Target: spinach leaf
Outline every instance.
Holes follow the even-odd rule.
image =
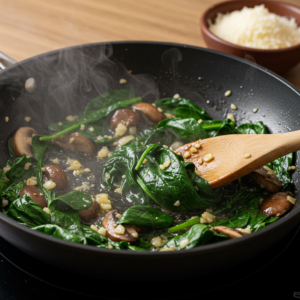
[[[11,168],[5,174],[8,179],[13,183],[14,181],[18,181],[30,178],[35,172],[32,167],[32,165],[30,165],[28,170],[25,170],[24,167],[26,163],[30,163],[32,164],[31,158],[26,157],[24,153],[22,157],[8,159],[5,163],[5,166],[10,166]]]
[[[171,113],[171,114],[181,118],[193,118],[196,120],[202,119],[203,120],[212,120],[212,118],[207,114],[205,110],[199,107],[194,103],[184,98],[166,98],[159,100],[156,102],[156,106],[159,107],[165,112]]]
[[[143,191],[143,190],[136,181],[136,175],[134,169],[138,162],[141,155],[147,148],[139,142],[135,141],[129,145],[125,145],[120,148],[115,150],[112,156],[109,157],[103,168],[103,185],[108,189],[113,189],[113,183],[120,183],[122,195],[125,195],[128,200],[140,205],[145,204],[150,204],[150,200],[148,196]],[[121,177],[125,174],[126,178]],[[109,173],[109,176],[105,175]]]
[[[262,121],[257,121],[259,122],[251,123],[252,124],[246,123],[242,124],[237,127],[237,129],[238,133],[243,134],[267,134],[267,131],[265,126]]]
[[[8,144],[8,148],[10,153],[12,157],[16,157],[16,156],[13,149],[12,142],[13,137],[11,137],[10,139],[9,137]]]
[[[123,213],[121,218],[115,223],[120,224],[130,224],[135,225],[139,227],[152,227],[156,229],[161,229],[169,226],[173,223],[173,219],[169,216],[150,206],[132,206]]]
[[[154,144],[148,148],[146,154],[141,156],[140,160],[136,168],[138,170],[136,180],[148,196],[152,199],[159,205],[164,208],[173,211],[194,211],[202,208],[206,208],[213,205],[219,201],[207,183],[204,179],[198,179],[197,174],[192,179],[188,176],[195,170],[195,165],[192,163],[185,163],[183,157],[170,150],[165,148],[158,144]],[[170,161],[169,167],[163,169],[159,167]],[[140,163],[144,158],[146,156],[147,162],[141,165]],[[179,200],[180,206],[175,206],[174,204]],[[202,188],[205,192],[201,193]]]
[[[41,142],[42,141],[55,139],[65,134],[70,133],[75,131],[82,125],[95,122],[107,116],[114,111],[119,108],[123,107],[127,107],[134,103],[139,102],[141,101],[141,97],[138,97],[119,102],[111,105],[107,107],[102,108],[98,110],[87,113],[84,116],[78,117],[76,122],[70,123],[69,122],[70,126],[55,134],[50,136],[44,136],[40,137]],[[60,121],[56,123],[48,125],[49,130],[51,128],[56,128],[57,124],[59,126]],[[66,124],[62,122],[63,126],[64,125]]]
[[[157,125],[157,129],[149,136],[145,142],[145,144],[152,144],[160,142],[161,144],[170,146],[175,140],[180,141],[184,143],[189,143],[200,139],[204,139],[208,137],[207,133],[202,127],[195,119],[191,118],[185,119],[176,118],[174,119],[166,119],[162,121]]]
[[[3,198],[2,197],[2,193],[10,184],[9,182],[5,180],[5,176],[6,177],[4,172],[3,169],[0,169],[0,200]],[[1,200],[0,203],[1,201],[1,205],[2,205],[2,201]]]
[[[12,202],[8,210],[5,214],[11,218],[15,219],[16,220],[20,223],[21,223],[30,227],[49,223],[50,221],[50,215],[43,211],[41,207],[28,196],[25,193],[23,196],[19,198]]]
[[[86,240],[84,236],[80,236],[67,229],[54,224],[44,224],[46,225],[41,225],[33,227],[30,227],[34,230],[45,233],[45,234],[58,238],[68,241],[86,244]]]
[[[235,128],[235,122],[229,119],[225,119],[227,120],[203,120],[201,123],[202,126],[210,137],[220,136],[222,135],[235,134],[239,133]]]
[[[40,141],[40,137],[42,137],[42,135],[34,135],[32,139],[32,143],[33,155],[36,160],[43,160],[45,152],[48,148],[49,151],[53,146],[53,145],[51,142],[47,141]]]
[[[18,198],[21,191],[25,185],[23,181],[15,181],[15,182],[11,184],[3,191],[2,196],[4,198],[12,202]]]
[[[74,210],[73,207],[84,207],[85,204],[88,207],[90,201],[92,201],[90,196],[80,192],[79,194],[73,194],[74,191],[62,196],[57,196],[54,191],[45,189],[43,186],[41,166],[41,162],[39,159],[37,166],[37,184],[39,188],[42,192],[46,198],[48,203],[48,207],[50,211],[51,220],[51,224],[59,226],[71,233],[78,235],[80,239],[84,240],[84,237],[80,220],[80,217],[77,211]],[[73,195],[75,197],[73,200]]]
[[[58,196],[52,200],[50,205],[52,205],[57,201],[61,201],[68,205],[69,206],[74,210],[87,209],[92,206],[93,201],[92,200],[91,196],[84,193],[80,191],[74,190],[64,195]]]
[[[291,177],[288,171],[288,167],[292,166],[293,161],[293,157],[294,155],[295,154],[291,153],[282,157],[275,160],[276,161],[271,162],[271,167],[274,171],[276,175],[281,183],[283,187],[283,191],[288,191],[292,189],[294,185],[293,183],[292,185]]]
[[[136,246],[140,248],[147,249],[145,250],[150,250],[152,248],[152,244],[151,243],[140,238],[139,237],[135,243]]]
[[[278,219],[279,218],[270,218],[269,216],[265,216],[260,214],[260,205],[259,200],[265,196],[261,191],[260,193],[252,194],[250,199],[239,204],[239,205],[234,216],[228,219],[213,223],[208,226],[224,226],[234,228],[244,228],[249,225],[250,226],[252,233],[262,228]]]
[[[208,226],[201,224],[196,224],[189,229],[189,231],[181,235],[179,235],[173,238],[161,247],[164,248],[172,248],[176,250],[184,250],[180,248],[180,242],[183,240],[188,239],[188,245],[183,249],[190,249],[195,247],[195,246],[208,244],[212,239],[214,236],[213,232],[210,230]]]
[[[122,101],[134,98],[130,91],[123,89],[119,89],[121,90],[115,90],[104,93],[94,98],[88,102],[83,113],[84,117],[85,116],[95,111],[99,110],[103,108]]]

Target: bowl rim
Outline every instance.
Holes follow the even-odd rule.
[[[32,229],[19,223],[0,212],[0,226],[2,221],[8,226],[35,237],[36,238],[67,249],[72,249],[72,251],[86,252],[86,254],[107,255],[117,257],[133,257],[136,259],[143,259],[146,257],[154,259],[162,259],[187,256],[199,256],[211,253],[218,253],[223,250],[232,249],[233,245],[237,248],[243,247],[251,241],[254,242],[260,239],[261,237],[275,232],[278,226],[285,226],[282,224],[298,223],[300,212],[300,206],[282,217],[272,224],[263,228],[258,231],[243,237],[242,239],[232,239],[218,243],[209,244],[196,247],[182,251],[168,251],[164,252],[154,251],[134,251],[110,249],[102,248],[91,245],[87,245],[63,240]],[[109,45],[128,44],[136,44],[159,45],[182,48],[188,48],[199,51],[204,51],[229,58],[250,66],[259,70],[278,80],[300,96],[300,90],[291,83],[279,75],[261,66],[254,63],[226,53],[210,49],[192,45],[166,42],[148,41],[125,41],[111,41],[85,44],[67,47],[43,53],[26,59],[10,66],[1,72],[0,77],[14,67],[35,59],[55,54],[61,51],[65,51],[89,47]]]
[[[232,43],[222,39],[210,31],[207,25],[207,19],[208,19],[207,15],[211,12],[221,7],[223,7],[229,4],[235,3],[239,3],[243,4],[244,0],[231,0],[227,1],[223,1],[215,4],[209,7],[204,11],[200,17],[200,29],[211,39],[219,43],[229,47],[249,52],[262,53],[275,53],[290,52],[295,50],[300,49],[300,43],[292,46],[276,49],[264,49],[247,47]],[[258,5],[268,3],[276,5],[282,7],[289,7],[298,10],[300,16],[300,7],[296,5],[290,3],[270,0],[263,0],[265,1],[257,0],[246,0]],[[300,23],[299,26],[300,28]]]

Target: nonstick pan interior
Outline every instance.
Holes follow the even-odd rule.
[[[136,96],[143,96],[143,101],[153,102],[159,98],[173,95],[177,93],[204,108],[213,118],[224,119],[230,111],[230,104],[235,103],[238,109],[234,114],[238,124],[248,121],[263,121],[271,133],[287,132],[299,129],[298,121],[300,112],[298,108],[299,94],[298,90],[276,75],[254,64],[232,56],[201,48],[173,44],[146,42],[116,42],[118,43],[84,45],[47,53],[27,60],[10,67],[0,74],[0,115],[1,133],[0,164],[2,165],[9,155],[7,142],[17,128],[30,125],[42,133],[49,123],[62,120],[68,115],[75,115],[81,112],[87,101],[103,92],[120,88],[130,89]],[[166,278],[165,274],[157,272],[158,268],[164,268],[170,274],[177,270],[185,272],[186,276],[191,276],[201,270],[208,273],[228,267],[254,256],[264,250],[286,234],[299,220],[300,209],[298,200],[292,211],[280,220],[257,233],[238,240],[225,242],[172,253],[131,253],[123,251],[114,251],[75,244],[59,240],[31,230],[0,214],[0,234],[11,243],[27,253],[53,265],[80,273],[85,272],[92,276],[102,276],[116,273],[112,265],[118,265],[119,274],[139,274],[151,279]],[[37,82],[37,91],[31,95],[24,90],[25,80],[33,76]],[[297,190],[299,185],[299,176],[296,171],[293,175]],[[121,87],[118,81],[122,78],[127,79],[127,84]],[[230,98],[223,95],[228,89],[232,92]],[[24,116],[31,116],[30,124],[25,122]],[[258,108],[258,113],[253,113],[253,108]],[[5,122],[5,116],[9,116],[9,122]]]

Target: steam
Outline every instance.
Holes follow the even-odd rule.
[[[97,48],[93,45],[89,46],[82,46],[61,50],[57,55],[57,52],[42,55],[31,59],[26,63],[14,68],[14,72],[10,73],[10,78],[18,78],[18,82],[20,94],[11,98],[12,102],[12,109],[18,117],[18,122],[14,122],[14,130],[22,126],[31,126],[37,129],[38,133],[43,133],[47,125],[53,122],[65,120],[66,116],[80,114],[89,100],[103,93],[117,89],[128,89],[135,96],[141,96],[144,101],[153,102],[159,98],[159,93],[158,88],[152,76],[142,74],[134,75],[129,73],[125,65],[118,61],[114,60],[112,44],[98,46]],[[35,78],[37,86],[36,92],[29,94],[24,89],[25,80],[30,77]],[[32,121],[27,125],[24,120],[25,116],[30,116]],[[127,79],[127,83],[122,85],[119,82],[121,78]],[[17,99],[15,102],[12,98]]]

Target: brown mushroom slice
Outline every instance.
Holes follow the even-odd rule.
[[[53,139],[52,142],[62,148],[72,151],[76,151],[88,154],[95,154],[96,152],[96,148],[92,141],[91,141],[87,138],[83,136],[78,133],[70,133],[72,134],[67,134],[60,137],[56,139]]]
[[[43,180],[46,181],[50,180],[54,182],[56,185],[55,189],[60,190],[62,190],[67,188],[69,184],[68,178],[66,174],[62,168],[56,165],[52,164],[49,164],[42,167],[46,170],[42,173],[44,173]]]
[[[274,171],[266,166],[264,166],[249,174],[249,177],[253,180],[260,186],[270,192],[273,193],[279,192],[281,190],[282,186]]]
[[[100,210],[100,206],[98,202],[96,201],[94,202],[93,202],[92,206],[86,209],[84,209],[78,210],[79,215],[82,220],[88,223],[94,221],[98,217]]]
[[[136,103],[131,106],[134,109],[141,112],[142,113],[151,121],[155,123],[158,123],[163,120],[167,118],[166,117],[164,113],[160,111],[159,110],[158,108],[148,103],[144,102],[138,102],[140,103]]]
[[[231,239],[239,238],[245,236],[243,235],[247,235],[246,234],[240,231],[233,228],[222,226],[215,226],[209,229],[216,231],[218,233],[223,234],[227,236]]]
[[[111,118],[110,123],[110,128],[114,130],[118,125],[120,123],[124,124],[126,127],[135,126],[139,123],[141,118],[139,114],[136,112],[132,110],[128,109],[118,109],[113,115]]]
[[[282,215],[289,211],[292,207],[293,205],[288,199],[287,201],[287,197],[291,197],[292,193],[280,192],[278,193],[274,193],[268,196],[261,204],[260,209],[260,214],[272,217],[277,217]]]
[[[108,212],[104,218],[102,222],[102,226],[107,230],[107,236],[113,241],[120,241],[135,242],[137,239],[138,234],[133,225],[121,225],[125,227],[125,234],[120,235],[115,233],[115,231],[116,227],[114,226],[119,219],[118,219],[116,215],[120,213],[116,210],[111,210],[113,211]],[[136,237],[132,236],[133,233]]]
[[[15,133],[12,140],[12,144],[13,150],[17,157],[21,157],[24,153],[28,156],[33,157],[32,142],[32,138],[33,136],[38,134],[36,130],[34,128],[28,127],[20,127]]]
[[[29,185],[25,185],[27,186],[24,186],[20,193],[19,197],[23,196],[25,194],[30,197],[31,197],[31,199],[43,208],[49,206],[47,205],[47,201],[46,199],[37,186]]]

